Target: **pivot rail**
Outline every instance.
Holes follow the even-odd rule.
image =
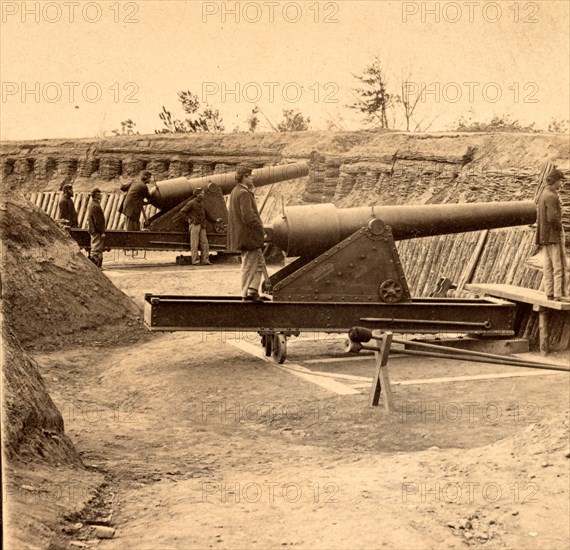
[[[144,322],[151,331],[173,331],[177,330],[196,331],[203,330],[237,332],[243,331],[266,332],[346,332],[354,326],[405,333],[471,332],[496,336],[513,336],[515,305],[507,301],[482,299],[464,299],[418,298],[406,303],[387,304],[375,303],[277,302],[273,301],[260,303],[246,302],[237,297],[195,296],[170,296],[146,294],[144,306]]]
[[[410,302],[390,304],[382,303],[366,303],[280,302],[272,301],[260,303],[244,301],[239,297],[232,298],[211,296],[161,296],[146,294],[144,304],[144,322],[151,331],[178,331],[247,332],[258,333],[267,356],[272,356],[275,362],[283,363],[287,356],[287,337],[302,332],[342,333],[357,325],[372,330],[392,330],[399,333],[417,333],[466,332],[499,336],[512,336],[514,332],[515,304],[495,299],[464,299],[418,298]]]
[[[190,238],[188,232],[171,232],[137,231],[110,230],[105,232],[105,248],[112,249],[139,250],[164,250],[169,251],[190,250]],[[71,236],[78,244],[80,248],[90,249],[90,237],[87,229],[68,229]],[[227,238],[225,234],[212,234],[208,233],[208,238],[210,249],[214,251],[225,251]]]

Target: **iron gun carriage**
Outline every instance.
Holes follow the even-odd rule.
[[[354,326],[405,333],[465,332],[492,335],[513,335],[515,304],[506,301],[488,298],[467,299],[440,297],[412,298],[395,244],[396,240],[531,224],[537,219],[535,202],[477,203],[416,206],[385,206],[339,209],[330,204],[288,207],[266,230],[267,239],[295,259],[269,277],[264,284],[265,291],[272,295],[272,300],[264,303],[245,302],[238,298],[195,296],[145,296],[145,323],[152,330],[254,331],[261,334],[266,353],[279,362],[285,361],[287,337],[302,332],[345,332]]]

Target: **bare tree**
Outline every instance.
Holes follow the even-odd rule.
[[[415,110],[425,91],[426,87],[425,83],[419,85],[412,81],[411,69],[407,69],[405,76],[402,72],[401,87],[401,96],[398,97],[398,101],[402,104],[404,111],[404,115],[406,122],[406,131],[410,131],[410,121],[414,122],[416,125],[415,130],[419,129],[421,123],[416,123],[412,118]]]

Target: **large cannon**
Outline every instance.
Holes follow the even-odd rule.
[[[201,188],[205,190],[204,202],[207,215],[206,228],[211,251],[224,252],[226,248],[227,209],[224,198],[236,185],[235,172],[221,173],[191,179],[183,177],[157,182],[156,186],[150,189],[152,204],[159,209],[158,213],[144,222],[145,231],[130,232],[118,230],[106,231],[105,246],[110,249],[157,250],[190,250],[187,220],[179,212],[192,196],[194,189]],[[310,172],[306,161],[253,169],[254,186],[259,187],[306,176]],[[82,248],[89,249],[90,239],[86,229],[71,229],[70,234]]]
[[[157,182],[155,187],[151,189],[152,203],[163,212],[170,210],[191,197],[193,192],[197,188],[205,188],[214,185],[220,189],[223,195],[229,194],[236,185],[236,172],[230,172],[205,176],[198,178],[191,178],[181,177]],[[309,168],[307,162],[299,162],[254,169],[252,173],[255,187],[265,186],[280,182],[303,177],[309,174]]]
[[[338,209],[332,204],[289,207],[266,230],[267,238],[296,259],[265,280],[265,291],[272,294],[272,300],[264,303],[243,302],[240,298],[218,298],[195,296],[145,296],[145,323],[153,330],[194,330],[255,331],[262,335],[267,354],[282,362],[286,356],[286,336],[304,331],[344,332],[355,326],[399,332],[437,333],[446,331],[496,335],[514,335],[515,304],[506,301],[482,299],[428,298],[411,298],[394,240],[530,224],[536,220],[536,204],[529,202],[517,202],[414,206],[387,206]]]
[[[296,300],[320,300],[324,296],[329,300],[342,301],[395,302],[410,301],[410,294],[394,242],[398,240],[520,225],[533,223],[536,218],[536,206],[533,201],[523,202],[478,203],[411,206],[385,206],[338,209],[332,204],[289,207],[268,229],[271,240],[290,257],[299,257],[296,261],[273,275],[268,286],[274,298],[285,301]]]
[[[224,195],[229,194],[236,185],[236,172],[216,174],[191,179],[183,177],[158,182],[150,191],[153,204],[161,210],[146,222],[145,227],[152,231],[171,231],[182,232],[187,230],[186,220],[179,213],[188,199],[192,197],[193,191],[198,188],[205,190],[204,202],[207,218],[207,232],[214,242],[220,240],[225,244],[227,220],[228,215]],[[253,183],[255,187],[260,187],[305,176],[310,172],[307,162],[299,162],[282,165],[270,166],[253,170]]]

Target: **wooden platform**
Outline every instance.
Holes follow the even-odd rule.
[[[498,298],[509,300],[516,302],[532,304],[534,311],[538,312],[539,318],[539,342],[541,354],[545,355],[549,353],[549,318],[548,310],[570,311],[570,302],[560,302],[547,299],[543,292],[507,284],[466,284],[465,289],[476,293]],[[568,349],[570,342],[570,314],[564,324],[563,332],[557,350],[561,350]]]
[[[499,298],[510,300],[517,302],[521,302],[556,310],[565,311],[570,311],[570,302],[559,302],[547,299],[543,292],[507,284],[476,284],[466,284],[465,289],[477,293]]]

